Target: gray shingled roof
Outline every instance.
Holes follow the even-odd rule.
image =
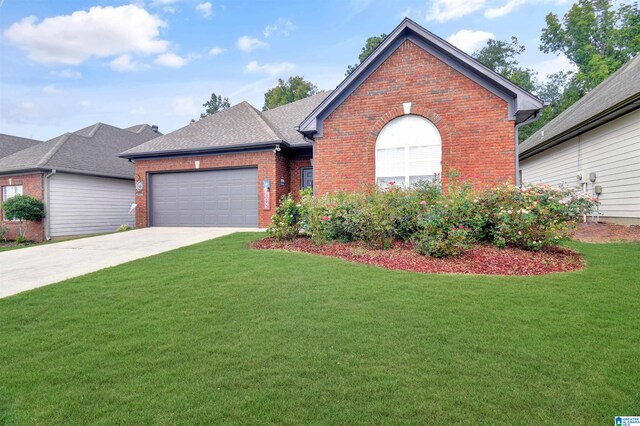
[[[123,129],[100,123],[72,133],[68,133],[0,159],[0,174],[6,174],[29,170],[55,170],[103,176],[126,178],[133,178],[133,165],[126,160],[116,157],[118,153],[160,136],[148,126],[135,126],[137,131]]]
[[[291,146],[302,145],[310,146],[296,130],[301,121],[328,96],[329,92],[322,92],[307,98],[264,112],[259,111],[246,102],[242,102],[218,113],[212,114],[175,131],[123,152],[121,156],[129,158],[154,154],[161,154],[175,152],[202,151],[229,148],[248,147],[262,144],[275,143],[285,143]]]
[[[25,138],[4,134],[0,134],[0,159],[10,155],[14,153],[41,143],[41,141],[32,139]]]
[[[625,107],[629,109],[640,107],[640,54],[622,67],[611,76],[523,142],[519,147],[520,157],[527,157],[535,153],[553,146],[607,121],[606,117],[615,118],[615,113],[618,112],[618,116],[626,111]]]

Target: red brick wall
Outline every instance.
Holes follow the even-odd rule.
[[[200,161],[200,169],[211,169],[235,167],[258,167],[259,218],[259,227],[266,227],[270,224],[272,215],[274,214],[277,201],[289,190],[288,177],[288,161],[281,154],[270,151],[260,152],[225,154],[189,157],[145,160],[139,159],[135,161],[135,179],[144,181],[144,190],[142,195],[136,195],[136,227],[148,227],[148,173],[151,172],[196,170],[194,161]],[[269,179],[271,183],[270,201],[268,210],[263,209],[262,179]],[[285,186],[280,188],[280,179],[283,175],[285,179]]]
[[[455,170],[478,185],[490,184],[515,179],[514,122],[508,119],[508,106],[506,102],[407,40],[337,108],[324,121],[323,138],[317,138],[314,149],[315,190],[317,194],[341,190],[359,190],[365,185],[375,183],[375,145],[378,134],[386,123],[404,114],[402,103],[412,102],[411,113],[425,117],[436,125],[442,137],[442,154],[443,170]]]
[[[31,196],[40,200],[44,199],[43,178],[42,172],[24,175],[6,176],[0,177],[0,186],[15,185],[23,185],[23,194]],[[36,222],[30,222],[28,226],[27,239],[40,242],[44,240],[44,221],[38,221]],[[15,240],[18,235],[18,222],[2,220],[2,216],[0,216],[1,223],[9,228],[6,238],[9,240]],[[1,208],[2,200],[0,200],[0,210]]]
[[[300,193],[301,179],[301,169],[304,167],[311,167],[311,157],[296,157],[290,160],[290,173],[291,191],[295,198],[299,198]]]

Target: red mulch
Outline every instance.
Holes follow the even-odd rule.
[[[629,226],[601,223],[580,223],[573,236],[574,239],[585,242],[601,242],[624,241],[640,241],[640,226]]]
[[[428,273],[478,274],[499,275],[536,275],[579,270],[585,266],[579,254],[567,248],[555,247],[546,251],[533,252],[512,248],[500,249],[490,245],[475,245],[459,257],[438,259],[421,255],[416,252],[412,244],[398,241],[389,250],[374,250],[357,243],[344,243],[334,242],[322,245],[317,245],[307,238],[299,238],[292,241],[277,241],[270,237],[251,243],[253,249],[271,249],[302,252],[340,258],[353,262],[379,266],[389,269]]]

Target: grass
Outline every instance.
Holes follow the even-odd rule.
[[[640,415],[640,244],[570,244],[585,254],[589,267],[584,271],[537,277],[511,277],[428,275],[386,270],[307,254],[248,250],[247,243],[261,234],[237,234],[130,263],[0,300],[0,423],[15,424],[380,424],[612,424],[615,415]]]

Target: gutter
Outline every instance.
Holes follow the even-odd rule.
[[[532,123],[540,118],[540,112],[550,104],[545,102],[542,109],[536,111],[531,115],[521,122],[515,125],[515,180],[516,186],[521,186],[522,182],[520,182],[520,172],[519,163],[520,159],[519,150],[519,128],[524,125]]]
[[[45,240],[51,240],[50,231],[50,221],[49,217],[50,205],[50,187],[49,178],[58,172],[55,168],[48,173],[44,174],[43,183],[44,197],[45,203],[45,207],[44,228]]]
[[[551,138],[530,148],[521,155],[523,160],[539,153],[579,135],[587,132],[601,125],[605,124],[637,109],[640,108],[640,92],[629,99],[603,111],[596,115],[574,126]]]
[[[282,146],[286,148],[291,148],[288,142],[281,140],[270,141],[248,144],[243,144],[222,146],[199,148],[193,148],[173,150],[154,151],[137,153],[131,153],[127,154],[126,152],[116,155],[122,158],[131,159],[153,157],[180,156],[188,155],[189,156],[228,153],[242,151],[251,149],[266,148],[273,149],[273,145]]]

